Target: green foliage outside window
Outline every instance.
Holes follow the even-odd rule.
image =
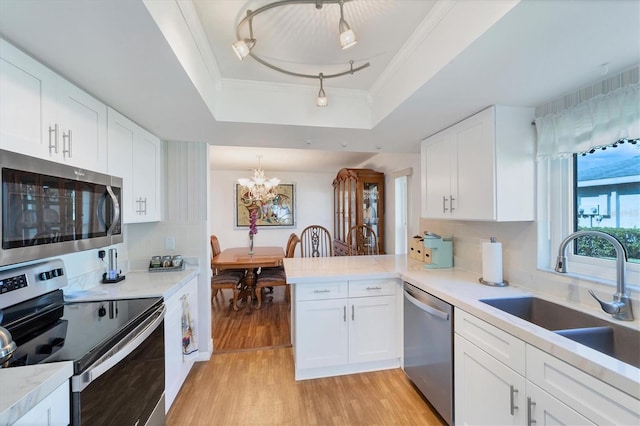
[[[580,230],[597,230],[610,234],[620,241],[626,249],[629,262],[640,263],[640,229],[600,227],[580,227]],[[616,254],[614,247],[607,241],[598,237],[584,236],[577,239],[577,254],[590,257],[616,259]]]

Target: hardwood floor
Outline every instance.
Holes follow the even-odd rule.
[[[273,300],[270,304],[264,304],[260,310],[253,309],[250,315],[246,314],[245,310],[233,311],[229,303],[232,294],[230,290],[226,290],[223,294],[218,293],[212,304],[212,324],[214,348],[215,353],[230,351],[272,347],[291,346],[290,329],[290,310],[285,300],[285,286],[274,287]]]
[[[295,382],[292,347],[214,354],[210,361],[196,364],[186,380],[167,417],[167,426],[190,425],[441,425],[445,424],[421,397],[400,369],[302,381]]]
[[[289,309],[284,299],[284,287],[275,287],[273,303],[247,315],[243,310],[236,312],[229,307],[230,292],[219,296],[212,304],[214,344],[215,351],[210,361],[196,363],[173,404],[166,421],[167,426],[198,425],[436,425],[446,425],[409,381],[401,369],[301,381],[294,381],[294,365],[290,337]]]

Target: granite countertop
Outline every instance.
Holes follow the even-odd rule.
[[[72,362],[60,362],[46,364],[0,369],[0,425],[11,424],[27,412],[73,375],[73,367]],[[149,297],[163,297],[166,301],[182,287],[198,275],[200,269],[186,269],[182,271],[162,272],[134,271],[126,273],[126,279],[116,284],[98,284],[83,290],[67,292],[64,288],[65,301],[84,301]]]
[[[399,278],[416,286],[546,352],[640,400],[640,369],[617,360],[602,353],[499,310],[479,301],[479,299],[516,296],[532,295],[555,302],[612,322],[611,317],[596,307],[586,306],[531,290],[512,283],[507,287],[493,287],[482,285],[478,281],[481,275],[453,268],[445,269],[425,269],[423,263],[410,258],[405,255],[382,255],[380,256],[362,256],[322,258],[284,258],[284,264],[288,280],[291,284],[300,285],[331,280]],[[614,321],[618,324],[640,330],[640,321],[627,322]]]

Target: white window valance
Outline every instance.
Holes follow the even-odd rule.
[[[587,152],[591,149],[609,145],[620,139],[640,137],[640,84],[632,84],[601,95],[562,111],[536,118],[537,144],[537,159],[567,157],[575,153]]]

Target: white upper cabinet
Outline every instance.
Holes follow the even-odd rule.
[[[421,147],[422,167],[422,216],[428,218],[443,219],[499,221],[526,221],[534,219],[534,176],[535,164],[534,153],[535,133],[532,124],[534,109],[500,106],[493,106],[424,140]]]
[[[102,103],[5,41],[0,38],[0,148],[99,172],[106,172],[106,106]]]
[[[161,143],[160,139],[153,135],[110,107],[108,113],[108,173],[123,178],[122,205],[123,223],[129,223],[152,222],[161,220]]]

